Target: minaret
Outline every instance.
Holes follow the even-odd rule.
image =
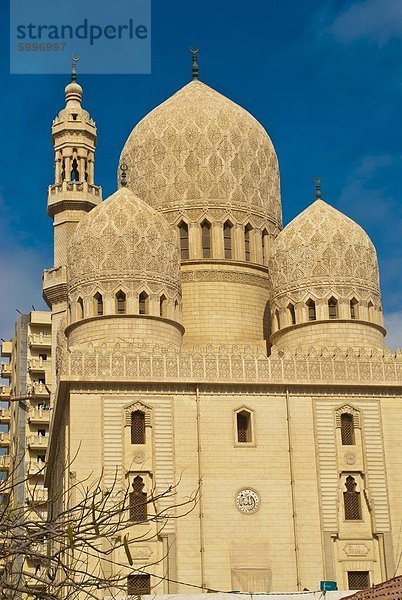
[[[77,225],[84,216],[102,201],[102,189],[94,183],[94,167],[97,130],[94,122],[87,111],[82,108],[83,88],[77,83],[76,66],[77,58],[73,57],[71,81],[65,89],[66,105],[58,114],[52,125],[52,137],[55,161],[55,179],[53,184],[49,186],[48,199],[48,214],[54,221],[54,267],[45,271],[43,278],[43,297],[52,311],[52,347],[56,349],[57,335],[67,311],[67,285],[66,272],[68,244]],[[55,370],[51,376],[54,384],[56,374]],[[57,359],[52,363],[56,365]]]

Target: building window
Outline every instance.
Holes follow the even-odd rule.
[[[95,314],[98,316],[102,316],[103,314],[103,299],[102,295],[98,292],[97,292],[94,297],[95,307]]]
[[[46,458],[45,454],[38,454],[37,457],[37,462],[44,463],[45,463]]]
[[[202,237],[202,250],[203,258],[211,258],[211,224],[205,219],[201,225]]]
[[[83,300],[80,296],[77,300],[77,319],[79,320],[84,318],[84,305]]]
[[[315,302],[311,299],[309,299],[306,304],[308,309],[308,320],[311,321],[315,321],[316,319],[316,307]]]
[[[139,296],[139,314],[146,315],[144,314],[149,314],[149,298],[146,292],[142,292]]]
[[[117,292],[116,297],[116,310],[117,314],[126,314],[126,294],[122,291],[121,290]]]
[[[38,436],[41,437],[45,437],[46,435],[46,430],[44,429],[38,429]]]
[[[144,412],[140,411],[135,411],[131,413],[131,444],[145,444],[145,438],[146,434],[145,425],[145,416]]]
[[[291,326],[296,324],[296,316],[294,304],[290,303],[287,308],[289,314]]]
[[[246,224],[244,232],[245,250],[245,260],[250,262],[251,258],[251,237],[250,233],[252,230],[252,228],[250,224]]]
[[[228,259],[232,259],[232,232],[233,226],[231,222],[227,221],[224,225],[223,229],[224,235],[224,246],[225,258]]]
[[[134,480],[132,485],[133,491],[129,495],[129,506],[130,520],[137,522],[142,522],[147,521],[147,496],[146,492],[143,492],[144,484],[143,480],[140,476],[136,476]]]
[[[358,590],[365,589],[370,587],[370,580],[368,571],[348,571],[348,586],[349,590]]]
[[[262,233],[262,248],[263,264],[266,265],[268,261],[269,255],[269,236],[268,232],[265,228]]]
[[[179,236],[180,240],[181,258],[182,260],[189,259],[189,238],[188,225],[183,220],[179,225]]]
[[[160,316],[166,318],[167,316],[167,299],[165,295],[162,295],[160,298]]]
[[[334,319],[338,318],[338,301],[333,297],[331,297],[328,302],[328,309],[329,319]]]
[[[358,317],[358,302],[356,298],[352,298],[354,299],[350,300],[350,315],[351,319],[357,319]]]
[[[47,354],[43,353],[39,353],[39,358],[45,361],[47,360]]]
[[[345,486],[346,490],[343,494],[344,500],[345,520],[361,520],[361,510],[360,493],[356,491],[357,484],[354,478],[349,475],[346,479]]]
[[[245,410],[242,410],[236,414],[237,436],[237,443],[248,443],[252,442],[252,432],[251,413]]]
[[[127,591],[128,595],[132,595],[136,596],[147,595],[151,594],[150,575],[146,574],[135,574],[127,576]]]
[[[342,445],[354,445],[355,441],[354,422],[353,415],[344,412],[341,416],[341,435]]]

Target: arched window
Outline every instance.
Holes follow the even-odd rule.
[[[144,412],[138,410],[131,413],[131,444],[145,444],[146,440],[145,417]]]
[[[280,328],[280,319],[279,310],[277,309],[274,314],[275,315],[276,329],[279,330]]]
[[[251,258],[251,236],[250,232],[252,231],[252,226],[248,223],[245,227],[244,233],[245,251],[245,260],[250,262]]]
[[[147,496],[146,492],[143,492],[144,484],[143,480],[140,476],[136,476],[133,482],[132,486],[133,490],[129,496],[129,504],[130,520],[137,522],[142,522],[147,521]]]
[[[252,442],[252,430],[251,415],[249,411],[243,410],[236,414],[237,436],[237,443],[248,443]]]
[[[355,445],[355,439],[354,424],[353,415],[344,412],[341,416],[341,435],[342,445]]]
[[[201,225],[202,241],[202,248],[203,258],[211,258],[211,224],[206,220],[204,220]]]
[[[358,301],[356,298],[352,298],[350,301],[350,315],[351,319],[357,319],[358,317]]]
[[[83,300],[80,296],[77,300],[77,319],[80,320],[84,318],[84,305]]]
[[[122,291],[121,290],[117,292],[116,297],[116,310],[117,314],[126,314],[126,294]]]
[[[224,224],[223,228],[224,236],[224,246],[225,258],[228,259],[232,259],[232,230],[233,226],[231,222],[227,220]]]
[[[374,322],[374,305],[370,300],[368,303],[368,318],[370,322]]]
[[[188,224],[183,221],[181,221],[178,227],[179,227],[180,248],[181,250],[181,260],[189,259],[189,237]]]
[[[95,315],[100,316],[104,315],[103,314],[103,299],[102,295],[98,292],[97,292],[94,297],[95,311]]]
[[[296,317],[295,308],[293,304],[291,302],[287,307],[287,309],[289,314],[291,326],[296,324]]]
[[[174,306],[175,318],[178,319],[179,319],[180,315],[180,308],[178,300],[175,300]]]
[[[144,290],[139,296],[139,314],[146,315],[144,314],[149,314],[149,299],[148,295]]]
[[[72,161],[71,180],[72,181],[79,181],[79,177],[78,162],[76,158]]]
[[[65,181],[66,179],[66,163],[65,158],[62,159],[61,172],[61,181]]]
[[[315,302],[311,299],[309,299],[306,304],[308,308],[308,320],[311,321],[315,321],[316,319],[316,307]]]
[[[329,319],[334,319],[338,318],[338,301],[333,297],[331,297],[328,301],[328,309]]]
[[[263,263],[265,266],[268,262],[269,254],[269,236],[268,232],[265,228],[262,232],[262,249]]]
[[[361,520],[362,516],[361,514],[361,510],[360,493],[356,491],[357,484],[354,478],[350,474],[346,479],[345,485],[346,491],[343,492],[344,502],[345,520]]]
[[[163,317],[167,317],[167,299],[165,295],[162,295],[160,298],[160,316]]]

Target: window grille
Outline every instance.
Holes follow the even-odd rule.
[[[134,480],[132,485],[133,491],[129,495],[129,504],[130,520],[137,522],[142,522],[147,521],[147,493],[142,491],[144,487],[144,483],[141,477],[137,476]]]
[[[354,445],[355,441],[354,422],[353,415],[344,412],[341,416],[341,435],[342,445]]]
[[[231,259],[232,257],[232,225],[228,220],[224,225],[224,244],[225,258],[227,259]]]
[[[146,431],[145,426],[145,416],[144,412],[140,411],[136,411],[131,413],[131,444],[145,444]]]
[[[250,262],[251,258],[251,251],[250,236],[250,232],[252,229],[251,225],[247,224],[245,228],[244,238],[245,244],[245,260]]]
[[[314,301],[310,299],[310,300],[307,301],[308,313],[308,315],[309,321],[313,321],[316,320],[316,306]]]
[[[249,412],[245,411],[242,411],[236,414],[237,422],[237,441],[240,443],[248,443],[252,441],[251,436],[251,416]]]
[[[361,520],[361,512],[360,493],[356,491],[357,485],[355,479],[351,476],[347,476],[345,485],[347,490],[343,493],[344,499],[345,520]]]
[[[181,250],[181,259],[189,259],[189,241],[188,226],[185,222],[181,222],[179,225],[180,248]]]
[[[136,574],[134,575],[129,575],[127,578],[127,591],[128,595],[133,595],[137,596],[144,595],[148,595],[151,593],[150,580],[150,575],[146,574]]]
[[[211,256],[211,226],[209,222],[208,221],[204,221],[201,225],[202,233],[202,242],[203,258],[210,258]]]
[[[365,589],[370,587],[370,580],[368,571],[348,571],[348,584],[349,590],[356,590]]]
[[[116,294],[117,314],[125,314],[126,312],[126,295],[124,292],[120,291]]]
[[[328,303],[329,319],[334,319],[338,318],[338,303],[336,299],[332,297],[332,298],[329,299]]]

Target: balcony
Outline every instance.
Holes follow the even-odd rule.
[[[10,433],[8,432],[0,432],[0,447],[8,447],[10,443]]]
[[[31,504],[35,504],[46,503],[48,498],[47,497],[47,490],[37,487],[33,487],[35,488],[28,488],[26,494],[26,498],[28,503]]]
[[[29,344],[31,348],[45,349],[46,348],[47,349],[51,348],[52,337],[49,334],[45,334],[41,332],[40,334],[36,333],[29,336]]]
[[[7,379],[11,379],[11,363],[9,362],[5,363],[1,363],[1,378]]]
[[[8,401],[11,393],[11,386],[3,385],[1,385],[0,388],[0,401]]]
[[[48,364],[50,367],[50,362],[41,358],[37,357],[39,358],[31,358],[28,362],[28,369],[30,373],[43,373],[46,371]]]
[[[0,470],[8,470],[10,466],[10,456],[7,454],[0,456]]]
[[[8,408],[0,408],[0,424],[9,424],[10,422],[10,409]]]
[[[1,347],[1,356],[5,358],[11,358],[12,352],[12,342],[10,341],[6,342],[2,342]]]
[[[27,439],[28,447],[33,450],[37,449],[42,450],[42,449],[46,449],[48,445],[49,436],[48,434],[44,436],[40,435],[29,435]]]
[[[36,383],[31,387],[31,392],[35,398],[49,398],[49,391],[51,386],[43,384],[44,383]]]
[[[31,408],[29,412],[29,416],[28,419],[29,423],[48,424],[50,420],[50,412],[49,408],[41,408],[37,407],[39,408]]]
[[[39,461],[33,461],[28,464],[27,470],[27,474],[30,476],[44,475],[45,466],[45,462]]]

